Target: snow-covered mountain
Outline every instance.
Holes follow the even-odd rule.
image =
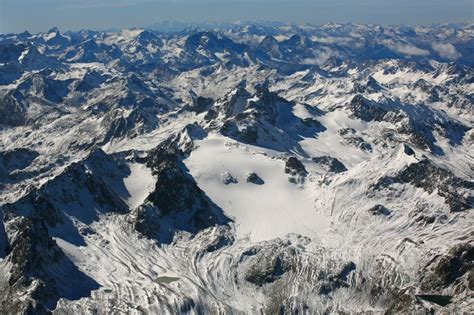
[[[115,32],[84,31],[63,33],[56,28],[44,33],[0,34],[0,308],[5,314],[206,313],[242,314],[387,313],[470,313],[474,307],[474,238],[473,234],[474,180],[474,26],[469,24],[424,27],[363,25],[292,25],[239,24],[163,33],[155,30],[132,29]]]

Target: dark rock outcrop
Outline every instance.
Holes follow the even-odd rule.
[[[349,275],[356,270],[356,266],[354,262],[351,261],[343,265],[339,271],[335,274],[331,274],[324,278],[320,287],[319,292],[320,294],[327,295],[336,290],[342,287],[348,287],[349,285],[348,281]]]
[[[458,212],[468,210],[474,208],[474,198],[470,192],[474,189],[474,182],[465,180],[455,176],[451,171],[436,165],[427,158],[416,163],[412,163],[404,168],[395,176],[384,177],[378,180],[372,187],[377,190],[389,186],[394,183],[408,183],[413,185],[418,188],[422,188],[429,193],[437,192],[438,195],[445,198],[446,203],[452,212]]]
[[[132,225],[133,229],[141,234],[150,238],[157,239],[161,239],[161,230],[160,217],[158,213],[155,208],[149,205],[143,205],[134,209],[127,217],[127,221]]]
[[[285,173],[290,175],[289,176],[289,181],[292,183],[303,183],[308,173],[302,162],[295,157],[290,157],[286,160],[285,165]]]
[[[247,267],[244,273],[244,280],[258,286],[262,286],[273,283],[282,277],[287,272],[294,269],[293,260],[294,257],[297,253],[293,247],[289,246],[281,246],[280,242],[268,246],[260,247],[258,246],[250,249],[243,253],[241,260],[246,260]]]
[[[18,126],[22,125],[26,122],[27,118],[26,112],[26,108],[21,100],[22,95],[18,96],[21,93],[9,92],[4,95],[0,95],[0,128],[3,128],[11,126]]]
[[[378,204],[368,209],[368,212],[373,215],[381,215],[388,216],[392,212],[382,205]]]
[[[404,153],[407,155],[411,156],[415,156],[415,152],[414,151],[411,147],[406,144],[403,145],[404,151]]]
[[[100,286],[93,280],[81,272],[67,257],[49,235],[47,228],[41,219],[18,217],[9,221],[7,225],[7,231],[9,235],[9,247],[4,262],[0,264],[0,269],[9,268],[8,287],[0,286],[4,290],[0,294],[2,311],[8,314],[26,313],[43,314],[47,313],[55,307],[57,301],[62,297],[73,300],[90,295],[91,290],[96,290]]]
[[[128,220],[136,230],[147,237],[155,239],[161,243],[168,243],[172,241],[175,231],[180,230],[195,233],[203,229],[216,225],[225,225],[229,220],[218,206],[212,202],[200,188],[190,174],[182,161],[187,145],[180,146],[181,133],[180,135],[170,137],[149,153],[146,159],[148,165],[156,179],[155,187],[146,200],[144,205],[136,209],[128,216]],[[165,230],[161,226],[166,226]]]
[[[61,228],[54,232],[53,236],[62,238],[73,244],[84,245],[83,238],[71,220],[71,216],[85,224],[89,224],[98,219],[100,214],[107,213],[124,213],[128,212],[128,207],[119,195],[110,184],[113,176],[126,176],[125,172],[112,158],[98,148],[82,161],[73,163],[66,167],[61,173],[38,188],[32,190],[14,202],[2,205],[4,217],[8,220],[20,216],[32,218],[40,218],[48,227],[52,228],[61,226]]]
[[[383,120],[384,116],[388,111],[385,107],[377,103],[368,100],[359,94],[354,96],[350,103],[348,107],[352,113],[352,117],[358,118],[365,121],[379,121]]]
[[[195,99],[191,108],[189,108],[198,114],[208,111],[211,107],[214,101],[213,99],[199,96]]]
[[[324,169],[328,172],[336,173],[340,173],[348,171],[344,164],[337,159],[333,157],[325,155],[324,156],[314,157],[311,160],[318,164]]]
[[[416,287],[411,286],[404,289],[396,289],[391,291],[390,298],[390,302],[386,311],[387,314],[413,313],[431,313],[442,312],[453,313],[460,309],[456,306],[466,303],[468,309],[472,302],[471,298],[474,287],[474,247],[468,243],[455,245],[446,253],[434,256],[420,271],[420,278]]]
[[[263,179],[258,176],[255,172],[249,172],[246,176],[246,182],[251,183],[258,185],[263,185],[265,183]]]
[[[231,184],[235,184],[239,181],[228,172],[225,171],[221,173],[221,180],[223,184],[227,185]]]
[[[389,99],[384,99],[379,102],[370,101],[358,93],[347,106],[351,113],[351,117],[360,119],[368,122],[373,121],[383,121],[391,123],[397,126],[398,132],[407,136],[411,143],[423,149],[428,149],[435,154],[442,155],[443,151],[436,143],[435,132],[446,138],[451,145],[460,145],[465,134],[470,128],[451,118],[444,113],[427,106],[421,105],[414,106]]]
[[[358,135],[356,130],[352,128],[343,128],[337,131],[342,140],[341,142],[345,145],[348,145],[356,147],[364,151],[371,152],[372,150],[372,146],[361,137]]]
[[[445,289],[451,287],[455,287],[453,293],[459,293],[462,291],[474,291],[474,245],[467,243],[455,246],[449,250],[447,254],[437,256],[430,261],[425,268],[420,283],[420,288],[427,293],[440,292]]]
[[[101,73],[97,71],[93,70],[94,71],[89,71],[83,76],[82,80],[78,81],[74,89],[77,91],[84,92],[88,92],[96,88],[97,88],[109,78],[109,76]]]
[[[213,108],[208,111],[205,118],[208,122],[208,128],[218,130],[224,135],[242,142],[260,146],[280,151],[288,151],[289,148],[293,148],[297,151],[302,151],[298,142],[304,138],[310,137],[314,137],[320,132],[326,130],[319,121],[313,118],[302,119],[294,115],[293,110],[295,104],[284,99],[273,92],[269,91],[268,86],[264,85],[258,85],[255,87],[256,91],[253,95],[244,88],[244,83],[241,83],[237,88],[222,99],[218,100]]]
[[[19,148],[11,150],[4,152],[0,152],[0,183],[6,181],[13,179],[19,176],[11,173],[17,173],[28,167],[39,155],[36,151],[25,148]]]

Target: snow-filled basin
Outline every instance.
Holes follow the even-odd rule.
[[[233,141],[222,136],[212,135],[207,138],[197,142],[198,147],[184,162],[202,190],[229,216],[235,219],[237,233],[237,237],[241,239],[249,237],[250,241],[257,242],[282,237],[290,233],[295,233],[310,237],[314,237],[325,230],[328,224],[328,218],[318,213],[314,208],[315,194],[308,188],[301,189],[288,181],[288,175],[284,173],[284,161],[250,151],[243,145],[237,147],[226,145],[226,141]],[[245,179],[248,172],[254,172],[265,181],[263,185],[247,183]],[[222,181],[222,172],[229,172],[239,182],[226,185]]]

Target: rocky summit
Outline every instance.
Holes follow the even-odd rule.
[[[168,32],[145,29],[63,32],[56,28],[44,33],[0,34],[0,313],[5,314],[213,314],[337,314],[342,313],[431,314],[471,313],[474,308],[473,220],[474,194],[474,26],[470,24],[447,24],[424,27],[345,24],[310,25],[246,24]]]

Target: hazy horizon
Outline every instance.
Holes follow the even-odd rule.
[[[247,0],[226,1],[222,0],[69,0],[62,1],[44,0],[0,0],[0,33],[18,33],[26,30],[33,33],[45,31],[58,26],[61,30],[98,29],[96,30],[130,28],[135,27],[142,28],[157,23],[168,21],[196,24],[203,23],[220,23],[239,21],[271,21],[296,24],[307,23],[317,25],[329,23],[350,23],[396,25],[402,24],[421,25],[444,23],[458,23],[473,22],[473,0],[457,0],[453,1],[437,0],[401,0],[394,3],[388,0],[360,0],[356,1],[346,0],[295,0],[291,1]]]

